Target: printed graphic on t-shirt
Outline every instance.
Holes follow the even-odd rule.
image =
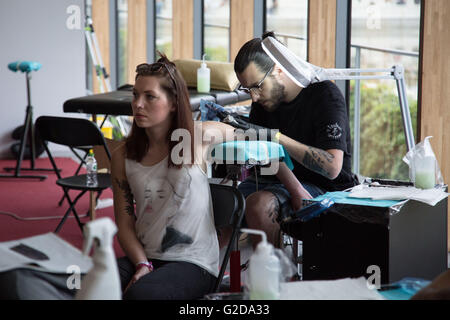
[[[151,215],[156,215],[164,211],[167,226],[160,247],[160,252],[165,252],[173,246],[179,244],[191,244],[193,241],[191,237],[177,229],[176,225],[178,220],[182,219],[179,209],[183,200],[186,196],[192,179],[186,169],[182,168],[181,170],[170,170],[167,179],[159,178],[154,178],[149,181],[144,191],[144,198],[145,204],[144,215],[149,215],[149,217],[143,219],[144,224],[150,224],[152,220]]]
[[[166,228],[166,232],[163,238],[161,245],[161,252],[165,252],[166,251],[173,246],[179,244],[192,244],[193,241],[191,237],[187,235],[182,233],[174,228],[170,226],[169,226],[167,227]]]
[[[152,179],[147,185],[144,191],[145,207],[144,214],[150,214],[159,212],[168,201],[170,205],[172,202],[168,200],[173,197],[173,188],[166,179]],[[172,205],[175,205],[174,201]]]
[[[329,138],[337,140],[338,139],[342,136],[342,128],[337,124],[339,123],[335,123],[333,124],[328,124],[327,127],[327,134]]]

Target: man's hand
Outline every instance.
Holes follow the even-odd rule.
[[[294,212],[300,210],[302,207],[302,199],[312,199],[312,197],[308,191],[301,185],[300,186],[290,191],[291,197],[291,204],[294,211]]]
[[[273,140],[272,133],[274,137],[278,131],[278,130],[271,129],[248,122],[238,116],[229,115],[223,119],[222,122],[230,125],[235,128],[235,133],[238,134],[239,131],[236,131],[240,129],[243,131],[239,133],[244,135],[250,133],[246,130],[252,130],[256,135],[257,140],[278,142]]]

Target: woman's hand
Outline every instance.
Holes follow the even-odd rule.
[[[125,289],[123,293],[124,293],[135,283],[142,277],[147,274],[151,272],[149,268],[145,267],[141,267],[137,269],[131,280]]]

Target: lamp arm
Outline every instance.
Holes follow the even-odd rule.
[[[415,141],[410,112],[406,91],[406,86],[404,76],[404,68],[400,65],[394,65],[391,69],[387,69],[321,69],[319,74],[320,80],[361,80],[384,79],[391,79],[396,81],[398,94],[399,103],[401,110],[405,139],[408,151],[415,147]],[[369,73],[383,73],[385,74],[371,75],[363,75]]]
[[[406,143],[408,151],[414,147],[415,143],[409,107],[406,92],[406,87],[404,77],[404,68],[400,65],[395,65],[391,68],[387,69],[329,69],[319,67],[309,63],[298,57],[289,49],[272,37],[266,37],[262,42],[262,48],[268,55],[288,76],[294,83],[303,88],[311,84],[327,80],[357,80],[380,79],[391,79],[396,81],[397,85],[399,100],[402,116]],[[377,75],[365,75],[368,73],[385,73]]]

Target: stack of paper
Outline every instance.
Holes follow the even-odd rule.
[[[75,267],[83,274],[89,271],[92,267],[92,259],[88,256],[83,255],[81,251],[76,248],[53,233],[45,234],[17,240],[0,243],[0,272],[6,271],[18,268],[26,268],[38,270],[46,272],[57,273],[66,273],[73,272],[71,268]]]
[[[355,188],[350,193],[349,197],[358,198],[369,198],[375,200],[407,200],[407,199],[419,201],[433,206],[442,200],[446,198],[449,194],[445,192],[440,189],[432,188],[434,189],[419,189],[411,186],[397,187],[371,187],[365,186],[361,188]]]
[[[378,292],[375,288],[370,289],[366,279],[363,277],[358,278],[349,278],[334,280],[310,281],[303,281],[282,283],[280,300],[386,300]]]

